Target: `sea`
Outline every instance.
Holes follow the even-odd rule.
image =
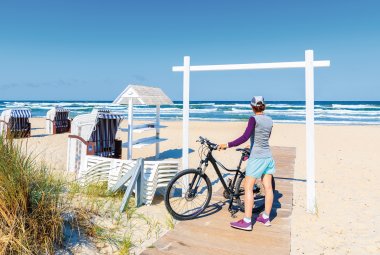
[[[317,124],[338,125],[380,125],[380,101],[315,101],[315,119]],[[253,114],[248,101],[192,101],[190,104],[190,119],[202,121],[245,121]],[[69,109],[71,117],[91,112],[93,108],[108,108],[114,111],[121,112],[127,115],[127,106],[114,105],[111,101],[0,101],[0,111],[8,108],[21,107],[26,107],[31,109],[33,117],[45,117],[48,110],[55,106],[60,106]],[[268,101],[267,104],[266,114],[272,117],[275,123],[305,123],[305,101]],[[174,105],[164,106],[161,107],[161,119],[166,120],[182,120],[182,101],[174,101]],[[137,119],[154,119],[156,111],[154,106],[134,106],[134,117]]]

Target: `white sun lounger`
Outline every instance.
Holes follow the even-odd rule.
[[[138,160],[125,160],[92,156],[86,156],[85,165],[86,163],[86,170],[79,173],[80,184],[87,185],[91,183],[102,182],[108,182],[108,189],[112,190],[114,186],[124,175],[128,174],[129,176],[123,186],[129,186],[129,179],[133,175],[132,171]],[[158,189],[166,187],[169,182],[175,175],[178,172],[179,166],[178,162],[174,161],[144,161],[144,165],[142,185],[142,203],[147,205],[151,204]]]

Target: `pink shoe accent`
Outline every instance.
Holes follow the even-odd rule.
[[[256,221],[261,223],[268,227],[271,226],[270,218],[264,219],[264,218],[261,213],[257,218]]]
[[[231,222],[230,225],[230,226],[234,228],[243,230],[250,231],[252,230],[252,223],[248,223],[243,220],[245,219],[241,219],[241,220],[235,222]]]

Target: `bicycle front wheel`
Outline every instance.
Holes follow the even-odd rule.
[[[180,172],[170,181],[166,190],[165,199],[165,205],[169,213],[177,220],[188,220],[193,219],[201,214],[209,204],[211,198],[212,190],[211,182],[210,181],[206,174],[202,174],[199,170],[193,169],[188,169]]]

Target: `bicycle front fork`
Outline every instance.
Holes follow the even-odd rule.
[[[232,218],[236,218],[236,213],[239,211],[233,208],[234,197],[235,198],[234,194],[234,190],[232,186],[232,181],[229,177],[227,180],[227,186],[229,190],[227,191],[226,189],[224,192],[224,197],[227,199],[229,199],[229,205],[228,210],[230,213]]]

